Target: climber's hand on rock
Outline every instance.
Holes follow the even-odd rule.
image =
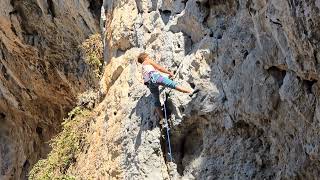
[[[174,73],[173,72],[169,72],[169,76],[170,78],[174,76]]]

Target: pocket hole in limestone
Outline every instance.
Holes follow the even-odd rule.
[[[36,132],[38,135],[40,140],[43,140],[43,128],[39,127],[36,127]]]
[[[189,83],[192,89],[196,88],[195,87],[195,84],[193,83]]]
[[[271,67],[267,70],[270,75],[271,73],[271,75],[278,83],[279,87],[281,87],[283,83],[283,80],[286,74],[286,71],[274,66]]]
[[[162,10],[164,11],[159,10],[161,15],[161,17],[165,25],[169,22],[171,14],[171,11],[169,10]]]
[[[182,113],[186,110],[185,109],[184,107],[181,107],[179,108]]]
[[[0,122],[3,121],[5,121],[6,115],[4,113],[0,112]]]
[[[303,85],[304,83],[305,90],[308,94],[312,94],[312,86],[316,83],[318,82],[315,80],[310,80],[312,81],[307,80],[303,80]]]
[[[42,136],[43,129],[41,127],[37,127],[36,130],[37,134],[40,136]]]

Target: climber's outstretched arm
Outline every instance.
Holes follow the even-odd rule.
[[[165,68],[155,62],[151,59],[149,57],[149,62],[153,67],[161,72],[168,74],[170,75],[168,76],[174,76],[174,74],[173,73],[169,71]]]

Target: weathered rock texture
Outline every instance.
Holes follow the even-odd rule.
[[[107,19],[106,23],[105,52],[107,64],[101,88],[107,96],[96,109],[99,114],[92,123],[87,137],[90,145],[79,155],[69,172],[80,178],[120,179],[198,179],[316,179],[320,176],[319,151],[319,127],[320,119],[319,88],[320,68],[319,64],[320,54],[320,0],[302,1],[298,0],[155,0],[105,0],[104,5]],[[143,51],[147,51],[156,61],[175,72],[182,63],[177,80],[184,86],[191,88],[198,88],[202,90],[192,97],[175,91],[171,92],[166,103],[170,114],[171,133],[174,163],[168,163],[166,145],[156,121],[149,91],[141,82],[141,66],[136,63],[136,56]]]
[[[45,157],[49,149],[47,143],[59,128],[63,118],[73,106],[78,93],[96,85],[96,81],[91,74],[89,66],[84,61],[80,54],[78,47],[90,34],[98,32],[99,10],[102,2],[85,0],[75,1],[29,0],[0,0],[0,122],[0,179],[25,179],[30,167],[41,157]]]

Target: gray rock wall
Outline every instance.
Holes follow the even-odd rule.
[[[319,175],[319,82],[319,75],[320,1],[316,0],[304,1],[266,0],[213,1],[209,0],[147,0],[143,1],[125,0],[106,0],[104,4],[107,11],[105,50],[108,62],[103,83],[106,99],[102,102],[106,115],[103,121],[105,134],[104,140],[108,143],[101,145],[107,149],[104,153],[111,153],[106,162],[112,162],[119,165],[102,170],[109,177],[131,179],[166,179],[170,173],[173,178],[200,179],[299,179],[316,179]],[[177,79],[183,86],[200,88],[201,92],[191,97],[175,91],[171,92],[167,104],[171,113],[170,120],[173,151],[175,163],[167,163],[165,143],[161,137],[161,130],[155,126],[156,122],[148,89],[138,81],[141,76],[141,66],[136,63],[136,58],[140,51],[146,51],[158,62],[174,72],[182,62],[182,66]]]

